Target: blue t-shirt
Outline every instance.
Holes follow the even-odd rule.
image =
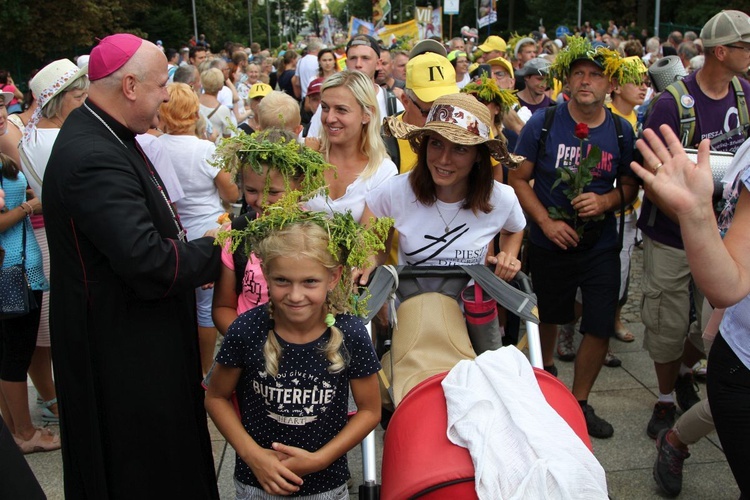
[[[728,92],[723,98],[716,100],[704,95],[696,80],[697,71],[682,80],[694,101],[696,121],[693,138],[694,148],[705,138],[714,138],[738,127],[739,119],[736,96],[732,83],[728,84]],[[684,249],[679,224],[670,219],[663,213],[646,197],[643,204],[637,226],[651,239],[674,248]],[[672,95],[668,92],[662,92],[646,120],[644,128],[651,128],[660,137],[659,125],[666,124],[679,136],[680,128],[680,120],[678,108]],[[736,134],[718,142],[713,148],[714,150],[735,153],[745,140],[744,134]],[[746,98],[750,95],[750,83],[741,78],[740,79]],[[747,104],[750,111],[750,103]]]
[[[262,305],[242,314],[231,324],[216,360],[224,366],[243,369],[236,389],[243,426],[260,447],[270,449],[273,441],[315,452],[330,441],[347,423],[349,380],[368,376],[378,372],[380,366],[369,336],[361,320],[353,316],[341,314],[336,317],[336,325],[344,335],[344,355],[349,364],[341,373],[331,374],[327,369],[330,364],[323,351],[330,337],[330,329],[315,341],[305,344],[291,344],[276,336],[283,350],[279,365],[278,375],[274,378],[266,373],[263,349],[269,330],[269,317],[266,305]],[[316,494],[329,491],[344,484],[350,478],[345,454],[324,470],[304,476],[304,484],[295,496]],[[237,455],[235,467],[235,478],[244,484],[262,488],[247,464]]]
[[[533,177],[535,181],[533,189],[540,202],[546,207],[556,206],[571,213],[575,212],[564,192],[565,184],[561,183],[552,191],[552,185],[557,180],[556,169],[562,166],[578,164],[581,153],[580,142],[574,134],[576,124],[568,110],[568,102],[556,106],[554,120],[546,140],[544,152],[538,150],[546,112],[540,110],[531,117],[522,130],[515,152],[534,164]],[[590,148],[595,144],[602,150],[602,159],[592,172],[593,180],[584,191],[602,194],[612,191],[617,175],[634,176],[629,166],[632,159],[634,140],[631,127],[623,118],[613,115],[607,109],[607,117],[601,125],[589,130],[589,137],[584,143],[584,148]],[[591,250],[602,250],[615,247],[618,241],[617,228],[613,212],[607,212],[601,228],[601,235]],[[540,227],[530,219],[530,239],[532,243],[549,250],[562,251],[557,245],[547,239]],[[623,132],[623,151],[619,150],[618,138],[614,120],[621,120],[621,128]]]

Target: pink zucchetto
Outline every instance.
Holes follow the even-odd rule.
[[[101,40],[97,46],[91,51],[88,68],[88,76],[91,81],[95,81],[110,75],[123,66],[135,53],[140,47],[143,41],[142,39],[132,34],[121,33],[108,36]]]

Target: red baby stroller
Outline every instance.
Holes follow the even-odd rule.
[[[396,407],[385,434],[382,469],[382,487],[378,487],[376,477],[374,433],[363,442],[364,483],[360,488],[360,498],[374,499],[381,497],[385,499],[424,498],[436,499],[477,498],[474,486],[474,467],[468,450],[451,443],[446,436],[447,420],[446,402],[441,383],[450,367],[461,359],[473,359],[476,355],[470,346],[466,346],[468,336],[465,325],[461,334],[453,334],[462,327],[456,323],[448,325],[440,347],[434,338],[420,338],[412,329],[421,330],[433,328],[450,321],[449,315],[444,315],[444,308],[460,307],[455,299],[471,278],[502,306],[525,320],[531,362],[544,397],[591,450],[584,418],[577,401],[561,381],[542,370],[536,303],[528,278],[520,273],[513,286],[499,280],[485,266],[463,266],[459,267],[419,267],[379,268],[369,287],[372,294],[368,309],[377,311],[388,295],[394,293],[401,301],[398,318],[399,324],[391,341],[390,356],[384,356],[383,363],[390,387],[389,396]],[[418,348],[421,341],[442,354],[433,359]],[[399,332],[410,337],[404,343],[398,339]],[[425,300],[412,300],[424,296],[430,296]],[[437,366],[424,366],[433,361]],[[411,360],[406,352],[414,353]],[[410,309],[403,316],[400,311]]]

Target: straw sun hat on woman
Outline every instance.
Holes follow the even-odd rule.
[[[395,138],[408,140],[413,150],[418,153],[422,138],[435,133],[454,143],[468,146],[485,145],[488,149],[491,157],[511,168],[517,167],[525,158],[509,153],[505,142],[499,139],[490,138],[491,118],[488,109],[474,97],[466,94],[449,94],[434,101],[424,127],[416,127],[397,120],[386,119],[386,128]]]

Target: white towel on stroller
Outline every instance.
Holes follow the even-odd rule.
[[[511,346],[484,353],[472,361],[461,361],[451,370],[442,383],[447,403],[449,441],[469,449],[475,469],[475,485],[479,499],[593,499],[608,499],[605,472],[592,453],[568,425],[546,401],[540,389],[528,360],[517,348]]]

